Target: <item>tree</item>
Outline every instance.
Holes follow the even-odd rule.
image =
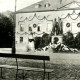
[[[0,14],[0,47],[12,47],[13,33],[13,28],[14,26],[10,18],[7,17],[2,14]]]

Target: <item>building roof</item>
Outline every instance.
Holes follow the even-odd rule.
[[[80,0],[43,0],[41,1],[36,3],[22,9],[18,11],[17,12],[17,13],[21,13],[32,12],[37,12],[50,11],[61,10],[72,9],[76,9],[76,8],[80,9]],[[74,7],[74,5],[75,5],[75,6]]]
[[[78,3],[77,1],[79,0],[74,1],[76,0],[72,1],[69,3],[66,1],[66,3],[58,9],[62,10],[60,9],[64,10],[69,9],[67,10],[71,9],[73,10],[76,9],[80,9],[80,0]]]

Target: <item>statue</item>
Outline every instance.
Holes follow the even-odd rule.
[[[61,20],[62,19],[58,17],[58,18],[59,30],[60,28],[59,33],[62,34],[63,33],[62,24],[63,24]]]
[[[59,33],[60,31],[58,22],[56,21],[56,17],[54,20],[52,32],[54,35],[59,35]]]

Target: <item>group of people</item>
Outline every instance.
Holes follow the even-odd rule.
[[[36,50],[41,51],[46,51],[50,49],[52,49],[54,53],[55,52],[79,52],[78,49],[74,48],[71,48],[67,46],[62,43],[60,43],[58,37],[56,37],[55,36],[54,41],[52,44],[50,41],[49,45],[46,46],[42,48],[39,48]]]
[[[54,44],[55,46],[56,47],[52,49],[54,49],[54,52],[79,52],[78,49],[74,48],[70,48],[67,46],[61,43]]]
[[[49,45],[42,48],[36,49],[39,51],[46,51],[50,48],[53,49],[53,52],[79,52],[78,49],[70,48],[67,46],[61,43],[54,44],[50,43]]]

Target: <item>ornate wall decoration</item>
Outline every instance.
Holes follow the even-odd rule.
[[[16,34],[23,35],[28,35],[26,34],[30,35],[32,34],[27,32],[22,33],[18,32],[17,32],[16,33]],[[39,35],[46,34],[44,33],[48,34],[49,33],[44,32],[40,33],[36,33],[34,32],[32,33],[34,36],[35,34]]]
[[[29,19],[33,18],[31,17],[33,16],[29,16]]]
[[[36,28],[37,26],[37,24],[33,24],[33,27]]]
[[[23,20],[19,20],[18,23],[19,24],[21,22],[25,22],[25,20],[32,21],[34,18],[35,16],[38,20],[42,20],[53,21],[52,19],[50,20],[48,20],[48,15],[47,17],[45,16],[44,16],[40,18],[40,16],[38,16],[35,12],[32,18],[25,17]]]
[[[70,27],[70,23],[66,23],[66,27]]]
[[[80,21],[78,24],[77,22],[77,27],[80,27]]]
[[[47,20],[50,21],[48,20],[53,20],[53,17],[51,15],[47,15]]]
[[[80,17],[80,13],[77,14],[74,9],[71,15],[69,12],[64,18],[60,18],[62,19],[66,19],[67,17],[73,20],[75,20],[79,18]],[[75,14],[75,18],[74,16]],[[73,17],[72,18],[72,16],[73,16]]]

